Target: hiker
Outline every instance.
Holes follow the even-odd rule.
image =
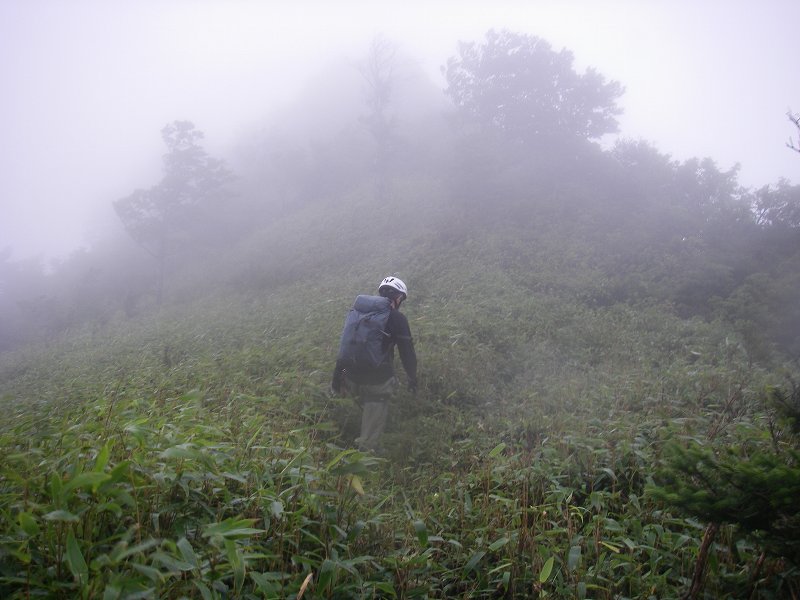
[[[362,409],[361,435],[355,440],[362,451],[380,451],[379,439],[386,426],[389,400],[398,382],[394,373],[394,347],[397,346],[406,376],[409,391],[416,393],[417,382],[416,377],[417,361],[408,321],[405,315],[400,312],[399,307],[407,297],[407,285],[398,278],[391,276],[384,278],[378,288],[378,296],[359,295],[348,315],[342,334],[339,353],[331,385],[332,392],[336,394],[345,393],[353,397]]]

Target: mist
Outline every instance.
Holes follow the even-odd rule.
[[[237,1],[35,1],[0,4],[0,132],[0,482],[0,596],[141,597],[411,597],[782,597],[800,590],[800,470],[800,184],[800,86],[790,47],[800,15],[799,3],[578,1],[293,3]],[[379,293],[387,274],[398,292],[380,342],[385,359],[363,384],[341,385],[343,322],[357,297]],[[379,406],[380,447],[363,447],[370,404]]]
[[[376,35],[384,35],[441,90],[444,84],[440,68],[456,53],[458,41],[477,41],[491,28],[530,33],[573,52],[578,69],[592,67],[625,87],[619,133],[603,141],[610,146],[616,138],[646,139],[676,159],[710,156],[726,169],[740,163],[740,181],[749,187],[796,179],[797,165],[784,145],[791,133],[784,113],[800,104],[800,83],[794,75],[790,45],[800,10],[793,2],[774,2],[756,8],[745,2],[676,3],[592,2],[437,3],[423,6],[384,2],[300,3],[217,2],[123,3],[37,1],[0,6],[1,79],[5,90],[0,118],[4,175],[0,184],[0,247],[12,249],[12,258],[64,258],[77,248],[89,246],[116,224],[110,203],[135,189],[158,181],[162,149],[158,131],[169,121],[188,118],[205,134],[205,146],[215,155],[230,159],[243,139],[298,105],[312,105],[305,93],[333,66],[356,65]],[[334,96],[346,87],[326,82]]]

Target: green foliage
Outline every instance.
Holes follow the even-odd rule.
[[[49,318],[42,332],[62,332],[44,344],[19,345],[0,355],[0,596],[75,598],[358,598],[389,597],[627,598],[678,597],[689,586],[707,518],[724,520],[704,582],[706,597],[739,597],[745,587],[766,598],[798,594],[798,571],[784,558],[796,553],[796,453],[790,440],[796,427],[796,394],[779,387],[794,370],[782,364],[792,347],[798,270],[791,227],[778,230],[750,220],[749,195],[736,183],[736,170],[721,171],[708,159],[676,163],[643,144],[621,145],[609,154],[585,141],[537,148],[496,132],[458,136],[439,119],[432,131],[408,143],[438,160],[423,166],[410,160],[387,177],[379,204],[361,154],[351,130],[316,146],[285,147],[277,164],[276,189],[263,191],[253,172],[245,189],[252,222],[221,234],[215,251],[200,252],[200,261],[177,264],[166,301],[157,311],[147,296],[142,264],[125,259],[110,279],[88,253],[66,263],[51,281],[4,262],[2,277],[19,282],[37,298],[30,319]],[[420,361],[419,394],[397,396],[385,440],[387,456],[381,459],[352,450],[360,413],[350,400],[326,396],[342,321],[354,296],[394,271],[409,281],[412,299],[405,305]],[[516,48],[525,60],[551,58],[574,94],[596,84],[602,90],[600,130],[575,126],[584,138],[612,126],[617,87],[570,73],[571,57],[527,37],[492,33],[493,48],[467,46],[462,62],[491,49],[506,83],[518,69],[506,50]],[[176,153],[167,170],[196,165],[197,136],[183,126],[167,133]],[[114,294],[89,293],[95,282],[99,291],[131,286],[131,303]],[[773,490],[749,504],[743,491]],[[201,239],[187,233],[186,249],[198,250]],[[447,68],[454,75],[471,65],[456,61]],[[330,172],[327,157],[349,168]],[[27,306],[3,297],[3,308]],[[167,179],[170,198],[183,197]],[[54,291],[68,282],[75,295]],[[537,69],[522,71],[530,84]]]
[[[164,176],[158,185],[146,190],[140,189],[128,196],[114,202],[114,208],[125,229],[136,242],[157,260],[159,269],[157,294],[160,305],[163,288],[165,260],[201,236],[209,236],[216,217],[220,213],[215,205],[226,195],[224,187],[233,177],[222,161],[209,156],[199,144],[204,135],[189,121],[175,121],[162,128],[162,137],[169,151],[164,157]]]
[[[788,448],[779,454],[762,449],[755,449],[741,446],[719,449],[691,441],[687,446],[673,444],[669,446],[664,466],[655,476],[656,485],[650,490],[654,497],[671,505],[692,516],[708,522],[734,524],[779,556],[783,556],[798,566],[800,562],[800,508],[797,502],[800,492],[800,452]]]
[[[565,298],[593,308],[646,304],[668,306],[682,316],[724,320],[741,336],[753,361],[772,366],[798,354],[798,285],[796,190],[786,182],[752,191],[740,187],[736,168],[721,171],[710,158],[674,161],[644,142],[620,142],[610,153],[587,141],[614,129],[620,86],[591,71],[575,74],[569,50],[554,51],[541,39],[511,32],[490,32],[483,41],[465,45],[447,65],[448,93],[469,123],[442,114],[442,100],[397,71],[392,45],[378,40],[364,68],[375,87],[370,106],[345,106],[334,120],[325,110],[286,115],[282,122],[253,134],[238,148],[236,195],[228,194],[229,171],[200,147],[202,136],[188,121],[173,122],[162,131],[168,149],[161,182],[115,203],[133,238],[155,254],[159,276],[153,283],[152,265],[118,240],[103,242],[53,266],[51,275],[37,262],[15,264],[0,256],[0,308],[7,317],[0,322],[0,350],[69,330],[139,316],[161,302],[161,275],[169,282],[169,303],[239,290],[270,290],[321,274],[362,269],[358,287],[369,272],[430,269],[442,254],[480,254],[484,242],[495,256],[481,265],[529,280],[529,290],[558,302]],[[378,125],[373,141],[357,117],[366,111]],[[310,112],[328,126],[313,127]],[[370,227],[364,227],[361,215],[370,215]]]
[[[794,380],[790,379],[788,383],[788,390],[780,386],[772,386],[767,391],[767,400],[776,411],[778,416],[779,423],[783,422],[787,425],[792,434],[796,435],[800,435],[800,388]]]
[[[783,230],[787,233],[792,230],[796,231],[800,224],[800,186],[791,186],[787,180],[781,180],[774,186],[764,186],[755,191],[754,209],[758,223],[764,227],[779,230]]]
[[[332,290],[333,280],[287,284],[269,294],[227,295],[164,308],[158,319],[111,323],[102,336],[90,331],[65,338],[58,344],[2,357],[1,483],[0,592],[10,598],[41,594],[59,597],[295,597],[303,587],[305,597],[617,597],[676,596],[687,584],[703,530],[695,520],[673,517],[660,501],[644,492],[666,440],[676,433],[699,438],[712,428],[724,436],[749,422],[743,437],[761,437],[758,397],[769,377],[748,365],[746,353],[718,326],[677,319],[659,306],[589,308],[568,296],[533,294],[513,265],[519,248],[505,245],[505,236],[488,236],[439,257],[438,266],[414,265],[413,300],[407,304],[422,369],[418,396],[397,398],[386,438],[387,458],[381,460],[350,449],[359,413],[349,400],[325,396],[341,320],[353,293],[374,281],[345,280],[341,301],[311,293],[321,284]],[[738,590],[768,539],[725,528],[722,543],[737,550],[719,556],[708,577],[707,593],[724,597]],[[793,577],[774,562],[762,587],[777,590]]]
[[[567,50],[553,51],[547,42],[537,37],[506,31],[489,30],[483,43],[460,43],[459,58],[449,58],[445,72],[448,83],[447,93],[458,107],[485,125],[496,128],[509,135],[527,142],[551,144],[558,139],[584,139],[597,138],[617,130],[616,116],[622,111],[614,104],[624,90],[617,82],[606,82],[603,76],[590,68],[582,75],[573,71],[573,54]]]
[[[203,137],[202,132],[196,130],[190,121],[176,121],[167,125],[162,131],[162,137],[169,152],[164,157],[164,176],[158,185],[148,190],[138,190],[128,197],[115,201],[114,206],[124,226],[134,240],[155,256],[160,257],[175,252],[174,246],[183,242],[197,222],[199,213],[208,209],[207,205],[219,199],[220,190],[231,178],[231,174],[220,160],[210,157],[199,144]]]

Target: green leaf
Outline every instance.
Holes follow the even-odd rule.
[[[103,596],[103,600],[118,600],[123,597],[123,592],[121,588],[117,586],[112,584],[107,584],[104,590]]]
[[[567,570],[572,571],[579,565],[581,558],[581,546],[575,545],[570,548],[567,561]]]
[[[78,581],[81,586],[88,585],[88,566],[86,562],[75,537],[71,530],[67,535],[66,552],[66,560],[68,567],[74,578]]]
[[[280,585],[275,583],[268,575],[269,574],[254,572],[250,572],[249,575],[256,585],[258,590],[266,597],[278,597],[279,595]]]
[[[214,596],[209,588],[203,583],[196,579],[193,582],[193,583],[200,593],[203,599],[204,600],[214,600]]]
[[[247,484],[247,480],[244,476],[234,473],[224,472],[220,474],[226,478],[243,484]]]
[[[335,571],[336,566],[334,562],[329,559],[325,559],[320,566],[317,583],[316,590],[324,593],[328,586],[332,581]]]
[[[250,572],[251,578],[267,581],[283,581],[292,578],[292,576],[290,573],[286,573],[275,571],[268,572]]]
[[[385,582],[377,581],[371,583],[373,587],[376,591],[382,592],[383,596],[378,597],[397,598],[397,593],[394,586],[391,582]]]
[[[357,520],[350,529],[347,533],[347,542],[352,543],[358,536],[362,532],[365,527],[365,522],[362,520]]]
[[[61,477],[56,473],[52,473],[50,480],[50,496],[52,500],[56,505],[60,505],[63,501],[63,482]]]
[[[256,519],[235,519],[231,518],[217,523],[213,523],[206,526],[203,533],[203,537],[220,536],[224,538],[233,538],[246,537],[257,534],[264,533],[264,529],[256,529],[249,526],[255,523]]]
[[[43,518],[48,521],[63,522],[74,522],[76,523],[80,521],[78,516],[68,511],[64,510],[57,510],[43,515]]]
[[[429,543],[428,532],[425,523],[421,520],[413,520],[413,526],[419,542],[422,547],[427,547]]]
[[[100,513],[105,512],[109,512],[113,514],[117,517],[121,517],[123,512],[121,507],[118,503],[114,502],[105,502],[97,506],[97,512]]]
[[[552,572],[554,563],[554,556],[550,556],[544,564],[542,569],[539,575],[539,582],[543,584],[548,580]]]
[[[488,457],[490,458],[494,458],[501,454],[504,451],[507,446],[507,444],[502,442],[496,446],[489,452]]]
[[[615,473],[610,468],[606,467],[599,469],[603,472],[608,475],[613,481],[617,481],[617,477]]]
[[[164,581],[164,577],[161,572],[157,569],[150,566],[137,563],[131,563],[130,566],[141,574],[150,579],[154,583],[160,583]]]
[[[111,478],[110,480],[112,483],[116,483],[120,481],[126,477],[131,463],[127,460],[117,464],[110,472],[109,474]]]
[[[191,544],[184,536],[178,540],[176,545],[181,554],[181,555],[184,560],[195,568],[199,567],[199,562]]]
[[[477,565],[487,552],[484,551],[476,551],[470,558],[464,566],[463,571],[464,575],[468,574],[470,571],[474,570]]]
[[[171,572],[181,572],[193,570],[194,566],[188,562],[180,560],[161,551],[157,551],[150,556],[154,564],[159,564],[167,570]]]
[[[358,474],[365,474],[369,472],[369,467],[373,465],[381,459],[369,456],[359,455],[351,462],[343,462],[330,469],[330,473],[336,476]]]
[[[623,538],[623,543],[627,546],[629,550],[633,551],[637,548],[636,543],[631,540],[628,538]]]
[[[6,550],[10,555],[16,558],[23,564],[30,564],[32,558],[29,552],[25,551],[23,546],[20,548]],[[5,582],[9,582],[4,576],[3,581]]]
[[[354,449],[347,449],[342,451],[338,454],[325,466],[325,470],[330,471],[332,467],[341,461],[347,456],[357,453],[358,451]]]
[[[234,587],[235,591],[240,591],[244,583],[245,575],[245,564],[241,554],[233,539],[225,539],[225,548],[227,557],[234,574]]]
[[[30,512],[20,512],[18,516],[18,521],[22,530],[29,536],[34,536],[38,534],[40,530],[35,518]]]
[[[509,541],[509,537],[502,537],[494,542],[489,546],[489,550],[493,552],[497,551],[497,550],[506,545]]]
[[[109,442],[107,442],[101,449],[98,453],[93,470],[93,471],[98,473],[103,472],[108,463],[110,455],[110,451]]]
[[[354,474],[349,477],[349,483],[350,485],[358,495],[362,496],[366,493],[363,488],[363,484],[361,479],[358,475]]]
[[[143,553],[153,547],[159,545],[158,541],[154,539],[150,539],[130,547],[128,547],[126,542],[122,542],[115,547],[111,555],[112,562],[118,563],[134,555]]]
[[[100,484],[110,480],[111,476],[107,473],[89,472],[85,472],[77,475],[65,484],[63,490],[67,492],[77,488],[89,488],[96,491]]]
[[[167,449],[161,452],[161,457],[165,458],[182,460],[183,459],[195,459],[200,456],[200,452],[193,448],[183,445],[179,445]]]
[[[621,546],[617,545],[601,540],[600,543],[602,545],[608,549],[615,553],[619,553]]]

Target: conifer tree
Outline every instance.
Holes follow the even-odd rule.
[[[713,438],[705,445],[695,439],[685,446],[675,442],[665,448],[666,459],[654,476],[654,484],[649,487],[650,495],[686,514],[708,523],[698,556],[692,583],[684,598],[696,598],[699,592],[709,552],[720,525],[731,524],[763,549],[750,577],[751,582],[755,582],[766,556],[771,554],[800,568],[800,438],[798,434],[797,418],[800,414],[800,388],[791,379],[789,392],[778,387],[767,390],[766,399],[773,409],[769,430],[761,439],[771,441],[769,445],[761,444],[750,435],[744,444],[723,446]]]

